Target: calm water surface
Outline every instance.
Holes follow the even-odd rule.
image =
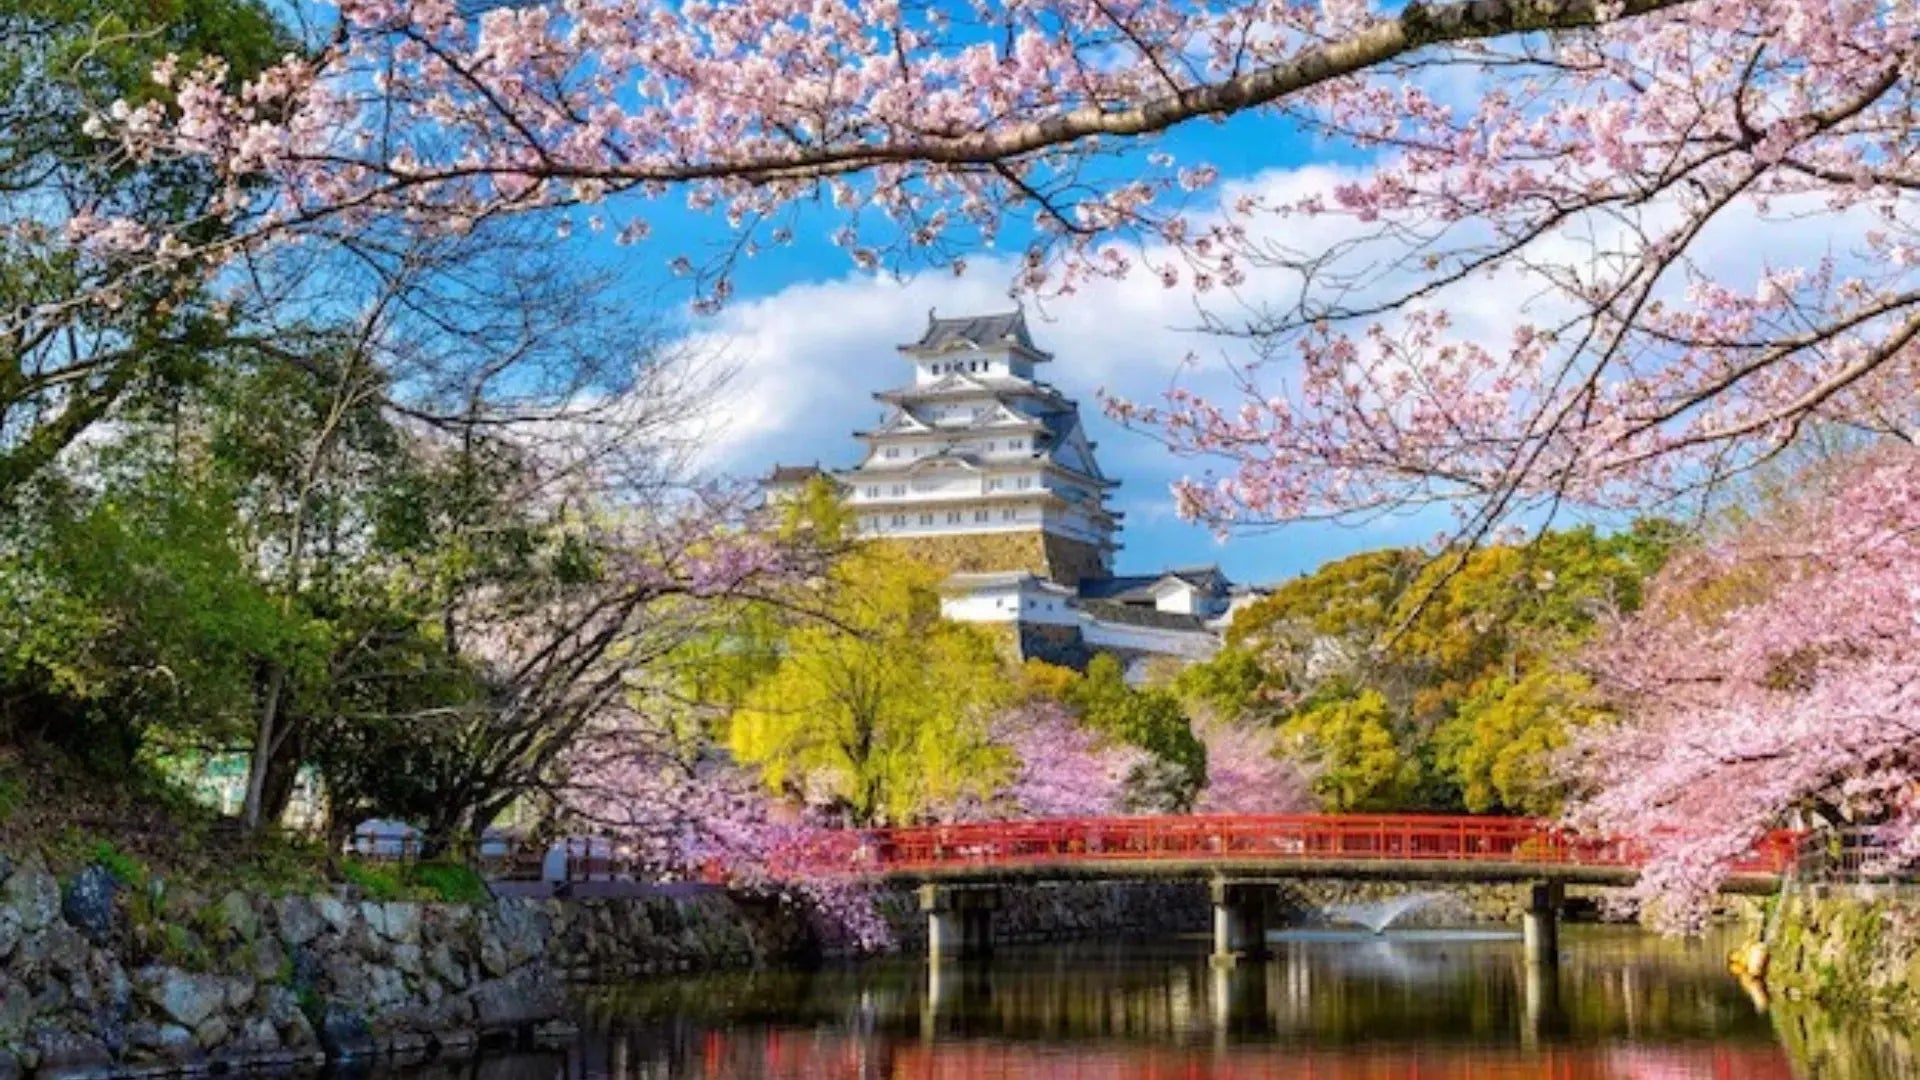
[[[1031,1078],[1361,1080],[1668,1078],[1876,1080],[1915,1076],[1903,1032],[1757,1001],[1723,970],[1728,938],[1687,945],[1617,928],[1569,928],[1558,973],[1529,971],[1514,937],[1419,931],[1373,937],[1300,933],[1278,941],[1272,960],[1216,971],[1200,939],[1001,949],[989,963],[929,970],[924,961],[894,960],[806,973],[772,972],[663,979],[596,992],[581,1001],[581,1037],[565,1053],[498,1055],[452,1070],[490,1080],[615,1080],[771,1078]]]

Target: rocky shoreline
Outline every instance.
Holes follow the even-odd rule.
[[[1766,977],[1768,990],[1788,997],[1878,1014],[1920,1018],[1920,891],[1909,886],[1817,885],[1798,889],[1781,901],[1782,909],[1775,914]]]

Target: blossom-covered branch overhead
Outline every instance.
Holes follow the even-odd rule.
[[[326,46],[231,89],[218,62],[155,71],[172,95],[102,120],[132,157],[189,156],[210,161],[229,183],[210,211],[234,228],[212,247],[87,209],[67,225],[73,240],[132,274],[377,217],[456,231],[489,216],[569,207],[568,220],[637,243],[668,196],[723,219],[737,236],[718,261],[663,251],[710,308],[730,296],[732,259],[790,241],[821,214],[855,265],[952,265],[997,242],[1022,249],[1015,289],[1059,295],[1101,278],[1150,273],[1174,288],[1235,293],[1255,314],[1219,325],[1256,345],[1227,396],[1178,390],[1163,402],[1110,401],[1112,412],[1204,464],[1178,494],[1185,513],[1224,524],[1366,513],[1440,500],[1466,504],[1475,531],[1560,500],[1635,508],[1694,495],[1770,456],[1815,420],[1908,434],[1920,311],[1920,172],[1914,127],[1920,12],[1900,0],[1477,0],[1376,9],[1348,0],[1046,0],[932,4],[557,0],[466,15],[450,0],[347,0]],[[1275,138],[1309,135],[1368,161],[1351,180],[1282,200],[1223,184],[1213,164],[1169,153],[1155,137],[1188,123],[1243,114],[1264,118]],[[1461,326],[1461,312],[1490,289],[1513,299],[1499,338]],[[1772,241],[1811,220],[1831,224],[1824,253]],[[1289,233],[1338,221],[1346,239],[1295,251]],[[1284,303],[1272,300],[1276,276],[1297,285]]]

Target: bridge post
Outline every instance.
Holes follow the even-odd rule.
[[[1220,965],[1232,965],[1242,957],[1257,958],[1266,956],[1268,951],[1266,938],[1271,910],[1276,906],[1277,887],[1270,883],[1231,882],[1216,878],[1211,883],[1213,926],[1213,963]]]
[[[1559,953],[1558,932],[1558,914],[1564,900],[1564,886],[1557,881],[1532,884],[1529,906],[1523,917],[1523,933],[1525,957],[1528,965],[1557,966]]]
[[[934,964],[942,960],[988,955],[992,947],[992,913],[999,905],[998,890],[990,887],[959,887],[928,884],[919,888],[920,908],[928,916],[928,956]]]

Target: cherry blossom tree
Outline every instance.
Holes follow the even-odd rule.
[[[1660,577],[1644,610],[1615,626],[1589,657],[1596,680],[1622,710],[1622,721],[1593,731],[1578,745],[1590,793],[1572,807],[1573,820],[1596,831],[1644,839],[1654,859],[1638,886],[1643,896],[1660,896],[1660,915],[1681,926],[1701,917],[1717,883],[1768,828],[1875,825],[1886,858],[1905,863],[1920,852],[1920,577],[1920,454],[1904,447],[1883,447],[1801,485],[1804,490],[1770,513],[1750,519],[1716,543],[1678,558]]]
[[[1069,291],[1096,277],[1149,272],[1173,287],[1241,292],[1252,314],[1215,317],[1258,349],[1225,400],[1176,389],[1166,402],[1111,402],[1113,412],[1206,464],[1179,492],[1185,513],[1223,524],[1359,514],[1443,500],[1463,507],[1467,535],[1562,502],[1642,506],[1699,494],[1769,457],[1817,418],[1911,435],[1910,388],[1920,326],[1920,166],[1912,155],[1920,13],[1903,0],[1460,0],[1376,9],[1349,0],[900,3],[657,3],[650,0],[549,0],[468,14],[451,0],[344,0],[321,46],[236,85],[218,60],[154,69],[171,94],[100,118],[134,161],[183,156],[209,161],[228,186],[207,213],[235,226],[215,242],[93,210],[67,223],[66,238],[127,280],[251,248],[269,238],[383,218],[454,231],[498,214],[577,207],[565,219],[635,243],[668,193],[723,217],[738,237],[717,263],[666,252],[708,305],[727,299],[730,260],[791,240],[806,207],[831,203],[836,238],[860,267],[911,259],[957,268],[980,245],[1009,239],[1023,251],[1016,289]],[[1273,137],[1309,136],[1363,158],[1351,178],[1282,199],[1222,186],[1214,167],[1147,144],[1180,126],[1245,114]],[[1462,325],[1471,301],[1492,291],[1515,298],[1498,337]],[[1810,217],[1832,235],[1824,252],[1787,244]],[[1291,296],[1250,290],[1254,273],[1292,283]],[[54,305],[6,316],[43,325],[67,316]]]
[[[1012,761],[1010,775],[992,798],[985,801],[971,801],[952,812],[955,818],[1037,818],[1106,816],[1122,812],[1127,802],[1129,780],[1152,759],[1146,751],[1104,736],[1086,726],[1072,712],[1057,702],[1038,698],[997,715],[990,730],[990,741],[1005,750]]]
[[[1195,724],[1195,731],[1207,748],[1207,782],[1198,795],[1194,810],[1204,814],[1306,813],[1316,811],[1319,805],[1306,770],[1296,761],[1280,756],[1274,729],[1261,724],[1209,718]]]
[[[680,738],[638,709],[604,708],[569,753],[567,779],[554,790],[567,817],[617,838],[647,872],[665,880],[719,878],[732,887],[749,891],[800,896],[827,939],[863,950],[879,950],[892,942],[888,926],[877,913],[869,883],[857,876],[817,874],[823,856],[835,868],[853,868],[857,833],[825,827],[808,819],[805,809],[774,802],[757,775]]]

